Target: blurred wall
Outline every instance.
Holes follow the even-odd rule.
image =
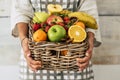
[[[20,53],[20,48],[19,45],[18,47],[19,43],[18,39],[13,38],[11,35],[10,19],[11,2],[13,0],[0,0],[0,65],[14,65],[18,64],[19,57]]]
[[[96,48],[93,61],[96,64],[120,64],[120,53],[119,55],[120,51],[120,3],[119,5],[120,1],[120,0],[97,0],[99,14],[100,16],[100,24],[101,30],[102,42],[103,42],[101,46],[98,48]]]

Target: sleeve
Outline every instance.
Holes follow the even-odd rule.
[[[95,18],[99,27],[98,28],[97,30],[92,29],[88,28],[86,29],[87,33],[89,30],[89,32],[93,32],[95,35],[94,46],[97,47],[101,44],[102,40],[101,42],[100,28],[99,23],[99,19],[97,7],[96,0],[81,0],[81,3],[84,3],[80,5],[82,5],[79,11],[83,11],[89,14]]]
[[[13,0],[12,3],[11,17],[10,15],[11,19],[11,26],[12,34],[14,37],[18,37],[18,31],[16,25],[16,24],[20,22],[29,23],[29,22],[31,19],[33,15],[33,11],[34,12],[32,7],[29,1],[30,0]]]

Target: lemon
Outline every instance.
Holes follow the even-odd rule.
[[[81,42],[85,40],[87,35],[85,29],[84,30],[81,26],[77,25],[73,25],[69,28],[68,33],[69,37],[74,40],[72,41],[75,42]]]

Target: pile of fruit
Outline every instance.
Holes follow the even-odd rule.
[[[85,29],[87,28],[98,29],[97,24],[94,18],[86,13],[84,12],[72,12],[67,10],[63,10],[61,6],[62,5],[54,4],[49,4],[47,8],[48,9],[48,13],[44,12],[35,12],[32,20],[32,27],[34,32],[33,35],[33,40],[36,42],[46,41],[55,42],[81,42],[85,40],[87,35]]]

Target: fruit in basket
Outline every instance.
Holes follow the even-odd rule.
[[[49,32],[48,31],[50,28],[50,26],[46,26],[45,28],[45,32]]]
[[[66,31],[62,26],[58,25],[55,25],[51,27],[50,28],[48,31],[48,39],[52,42],[58,42],[62,40],[62,39],[66,37]]]
[[[67,15],[71,13],[71,11],[65,9],[60,12],[58,13],[60,14],[64,17],[67,16],[69,16]]]
[[[68,51],[69,50],[62,50],[61,53],[62,57],[63,56],[67,55]]]
[[[46,21],[49,16],[49,14],[45,12],[35,12],[34,14],[37,20],[36,21],[35,19],[36,23],[41,23]],[[33,16],[33,18],[34,18],[34,17]]]
[[[75,17],[80,21],[84,23],[86,27],[94,29],[97,29],[98,28],[97,23],[95,19],[95,18],[88,14],[84,12],[73,12],[67,15],[71,18],[74,17]]]
[[[76,22],[73,24],[81,26],[84,30],[85,28],[85,24],[83,22],[77,21],[79,22]]]
[[[85,29],[84,30],[81,26],[77,25],[75,25],[71,26],[68,30],[68,34],[71,39],[73,39],[73,42],[81,42],[85,40],[87,35]]]
[[[52,15],[49,17],[48,16],[47,23],[47,24],[51,26],[52,25],[57,24],[61,22],[63,22],[63,20],[60,16]]]
[[[66,25],[62,22],[58,22],[60,23],[56,23],[61,26],[65,26]]]
[[[67,16],[66,15],[63,19],[65,24],[71,23],[70,22],[70,18]]]
[[[47,8],[49,13],[50,13],[50,14],[55,12],[59,12],[63,10],[62,6],[58,4],[48,4]]]
[[[39,19],[35,16],[33,18],[33,23],[40,23]]]
[[[67,16],[66,15],[63,19],[65,20],[63,21],[69,21],[71,19]]]
[[[39,29],[33,33],[33,39],[35,42],[46,41],[47,39],[47,34],[41,29]]]
[[[33,30],[35,31],[39,29],[40,28],[40,24],[36,23],[34,23],[33,26]]]

